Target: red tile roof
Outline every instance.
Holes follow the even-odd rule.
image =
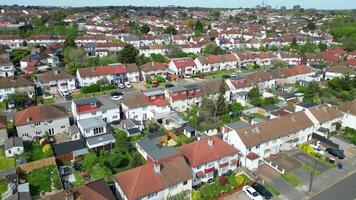
[[[116,65],[101,66],[88,68],[82,68],[78,69],[79,72],[81,77],[91,77],[109,75],[120,74],[127,73],[127,70],[124,65],[120,64]]]
[[[214,136],[212,137],[204,138],[204,139],[180,146],[178,149],[184,156],[188,161],[188,162],[192,167],[196,167],[203,164],[218,160],[226,156],[232,155],[237,153],[240,151],[231,145],[225,142],[221,139],[218,137]],[[211,146],[208,145],[208,141],[210,138],[213,142],[213,145]]]
[[[69,116],[63,108],[58,106],[52,105],[40,105],[36,106],[33,106],[17,112],[15,114],[15,124],[16,126],[28,124],[45,121],[45,120],[56,119],[67,117],[69,117]]]
[[[7,117],[2,115],[0,115],[0,129],[3,129],[7,127]]]
[[[249,152],[247,156],[246,157],[250,160],[254,160],[259,158],[260,156],[253,152]]]
[[[160,166],[161,170],[159,174],[154,171],[154,163],[150,162],[142,166],[127,170],[118,174],[114,175],[114,178],[124,193],[126,197],[130,200],[138,199],[146,196],[149,194],[160,191],[166,188],[188,180],[192,179],[192,175],[191,170],[185,160],[182,156],[174,156],[174,157],[160,161]]]
[[[172,60],[174,64],[177,68],[185,67],[194,66],[196,65],[193,59],[191,58],[180,58]]]

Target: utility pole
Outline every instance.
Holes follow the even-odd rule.
[[[311,173],[310,178],[309,192],[311,192],[313,180],[314,178],[316,167],[318,163],[318,159],[316,159],[315,162],[313,170]]]

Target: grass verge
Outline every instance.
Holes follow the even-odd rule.
[[[266,183],[262,185],[264,185],[274,196],[279,196],[280,194],[280,192],[272,186]]]
[[[291,184],[291,185],[295,187],[301,184],[302,182],[299,178],[292,173],[290,172],[285,172],[285,173],[281,175],[283,179],[284,179]]]

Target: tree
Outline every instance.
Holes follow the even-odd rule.
[[[164,31],[165,34],[169,34],[174,35],[178,34],[178,32],[174,26],[171,25],[167,27]]]
[[[17,108],[21,108],[25,107],[27,102],[29,98],[27,93],[20,93],[16,92],[13,94],[8,95],[7,99],[9,99],[6,101],[10,102],[14,102]]]
[[[132,168],[140,166],[142,163],[142,157],[140,153],[136,152],[132,155],[132,157],[130,161],[129,166]]]
[[[201,200],[201,194],[198,190],[194,190],[193,188],[192,193],[192,200]]]
[[[47,156],[51,156],[52,154],[52,150],[50,144],[45,144],[47,145],[44,145],[42,149],[43,153]]]
[[[168,55],[171,58],[179,58],[186,57],[187,55],[183,50],[179,48],[174,46],[175,47],[173,47],[169,50]]]
[[[235,101],[232,103],[231,104],[229,110],[230,110],[232,117],[236,118],[238,115],[239,117],[243,109],[243,106],[239,103]]]
[[[167,62],[167,60],[165,56],[161,54],[157,53],[159,54],[152,53],[154,54],[151,54],[151,58],[153,62],[158,62],[160,63]]]
[[[93,178],[95,180],[104,179],[108,182],[112,180],[112,174],[110,169],[100,163],[96,163],[90,170],[88,170],[90,174],[91,178]]]
[[[150,33],[150,27],[146,24],[142,25],[140,28],[140,32],[143,34],[148,34],[149,31]]]
[[[83,165],[84,169],[87,169],[85,170],[90,171],[90,169],[92,169],[95,164],[99,162],[99,160],[95,153],[93,152],[89,152],[91,153],[86,154],[83,161]]]
[[[194,27],[194,31],[196,36],[200,36],[201,34],[201,32],[202,34],[204,30],[204,26],[203,23],[199,20],[197,20]]]
[[[134,47],[134,46],[130,44],[126,44],[120,52],[119,50],[118,59],[119,61],[126,64],[129,63],[135,63],[136,61],[136,59],[139,54],[139,50]]]
[[[64,42],[63,44],[64,48],[63,46],[64,49],[69,48],[76,48],[77,46],[73,37],[67,37]]]
[[[288,67],[288,63],[287,63],[283,61],[277,61],[273,63],[272,69],[280,69],[278,68]]]
[[[217,45],[215,42],[208,42],[210,43],[206,44],[203,50],[203,53],[208,54],[215,54],[213,55],[225,54],[226,52],[226,51],[218,46]]]
[[[192,29],[194,28],[195,24],[195,23],[194,19],[190,18],[191,19],[186,20],[186,25]]]
[[[306,27],[308,29],[306,30],[311,30],[312,31],[316,29],[316,26],[314,22],[313,21],[309,21]]]
[[[121,149],[128,150],[130,145],[129,140],[126,134],[123,130],[115,130],[116,143],[115,144],[116,147]]]
[[[86,53],[84,49],[83,48],[79,48],[67,47],[69,48],[65,48],[63,54],[64,60],[68,63],[83,63],[86,58]]]
[[[318,49],[321,51],[325,51],[327,48],[327,44],[321,42],[321,43],[318,44]]]
[[[251,89],[247,94],[248,99],[250,99],[250,100],[258,98],[262,96],[258,87],[255,87]]]

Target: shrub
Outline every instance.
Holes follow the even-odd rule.
[[[218,180],[220,184],[220,185],[225,186],[228,182],[227,178],[224,176],[220,176],[218,179]]]
[[[165,79],[161,76],[157,76],[153,79],[159,83],[161,83],[165,82]]]
[[[244,182],[244,178],[241,176],[237,176],[235,179],[236,182],[239,186],[243,184]]]
[[[43,152],[46,156],[50,156],[52,153],[51,147],[50,144],[47,144],[43,146],[42,150]]]
[[[193,189],[192,194],[192,200],[200,200],[201,198],[201,193],[198,191]]]
[[[300,149],[303,153],[304,152],[308,154],[312,154],[316,151],[312,148],[314,147],[312,147],[308,144],[302,144],[300,145]]]

